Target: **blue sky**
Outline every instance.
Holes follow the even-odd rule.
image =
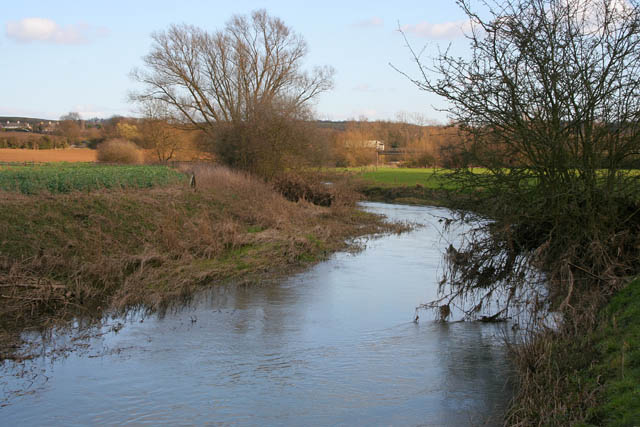
[[[467,44],[460,31],[465,17],[452,1],[332,1],[316,2],[284,1],[209,1],[199,0],[167,1],[163,0],[95,1],[22,1],[3,4],[0,21],[0,114],[56,119],[70,111],[79,111],[84,118],[134,114],[135,109],[127,100],[127,93],[137,87],[128,74],[134,67],[141,66],[141,59],[151,48],[151,32],[166,29],[171,23],[187,23],[212,31],[222,28],[231,16],[263,8],[302,35],[309,45],[308,66],[331,65],[336,69],[334,90],[321,95],[315,107],[318,118],[334,120],[357,119],[394,119],[398,113],[418,113],[429,119],[446,122],[446,115],[433,109],[444,105],[440,99],[419,90],[389,66],[389,62],[413,75],[416,70],[397,28],[402,25],[415,47],[427,46],[427,52],[435,52],[437,47],[453,43],[454,49],[464,53]]]

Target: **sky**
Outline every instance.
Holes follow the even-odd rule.
[[[451,44],[453,51],[464,52],[468,44],[463,35],[465,17],[452,0],[434,1],[351,0],[314,2],[275,0],[268,1],[142,0],[120,1],[23,0],[3,3],[0,13],[0,116],[20,116],[56,119],[70,111],[79,112],[83,118],[136,115],[136,108],[127,99],[129,93],[138,87],[129,75],[133,68],[143,66],[142,57],[150,51],[152,32],[166,30],[172,24],[191,24],[211,32],[221,29],[234,14],[247,14],[256,9],[266,9],[269,15],[278,17],[307,41],[309,52],[304,62],[306,67],[329,65],[336,70],[333,89],[320,95],[315,104],[316,118],[324,120],[366,119],[371,120],[395,120],[399,114],[418,115],[425,119],[445,123],[448,115],[437,110],[447,106],[438,97],[420,90],[406,78],[392,68],[389,63],[417,78],[418,69],[398,29],[402,27],[412,46],[419,50],[424,47],[426,57]]]

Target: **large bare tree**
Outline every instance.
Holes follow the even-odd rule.
[[[289,143],[280,138],[283,123],[291,123],[308,118],[310,103],[321,93],[332,88],[333,68],[320,66],[310,71],[304,71],[301,64],[308,50],[305,40],[276,17],[269,16],[263,9],[246,16],[234,16],[222,30],[211,33],[191,25],[173,25],[168,30],[154,33],[152,51],[143,58],[145,68],[134,70],[131,76],[143,85],[143,90],[132,95],[133,100],[141,102],[162,102],[175,117],[204,131],[211,139],[225,145],[220,153],[226,162],[249,169],[255,169],[262,160],[258,154],[268,151],[289,151]],[[267,141],[262,145],[272,145],[266,148],[258,146],[258,140]]]
[[[501,0],[485,2],[486,10],[481,14],[475,12],[468,0],[457,0],[458,4],[467,15],[472,29],[468,36],[472,53],[470,58],[455,57],[446,50],[430,65],[424,63],[414,51],[413,56],[420,66],[421,77],[412,79],[419,88],[439,95],[450,102],[447,111],[454,122],[469,132],[478,163],[490,167],[497,173],[504,171],[503,167],[512,165],[514,160],[543,184],[552,186],[576,179],[590,192],[596,191],[598,170],[605,170],[606,193],[612,194],[624,190],[616,176],[620,170],[636,164],[640,146],[640,13],[636,0]]]
[[[460,170],[461,184],[470,183],[475,195],[473,208],[482,207],[492,220],[465,234],[463,244],[448,249],[449,268],[441,289],[443,298],[428,305],[445,318],[451,316],[452,308],[461,305],[468,317],[489,321],[514,316],[521,325],[548,317],[548,308],[563,315],[554,319],[555,333],[527,336],[523,346],[516,347],[520,379],[506,425],[567,425],[603,423],[590,403],[602,387],[599,376],[595,386],[576,382],[575,365],[590,370],[591,343],[583,333],[596,325],[597,308],[630,278],[640,274],[640,232],[639,175],[631,168],[638,168],[640,157],[640,9],[637,0],[491,0],[479,1],[457,0],[472,25],[467,35],[472,55],[459,58],[446,49],[429,64],[412,51],[421,73],[413,79],[419,88],[440,95],[450,103],[446,109],[466,139],[462,153],[471,166],[482,166],[489,169],[475,174],[472,169]],[[508,308],[525,303],[530,313],[518,318],[518,312]],[[587,351],[580,362],[567,362],[583,349]],[[541,277],[531,266],[539,267],[546,274]]]
[[[640,207],[637,202],[639,186],[637,173],[629,171],[640,164],[640,9],[636,0],[490,0],[480,3],[485,9],[476,13],[469,0],[457,0],[471,23],[467,36],[471,51],[470,57],[457,57],[445,49],[428,64],[415,49],[410,51],[419,67],[419,76],[411,79],[419,88],[440,95],[449,102],[446,110],[465,138],[468,165],[488,168],[488,173],[475,173],[469,168],[458,174],[477,191],[485,209],[497,221],[489,223],[460,248],[450,250],[452,268],[449,277],[452,291],[442,302],[451,302],[454,296],[480,295],[480,302],[466,313],[471,316],[477,315],[477,309],[501,288],[506,287],[510,302],[517,299],[517,285],[529,281],[531,277],[523,272],[528,260],[547,271],[552,295],[561,296],[561,309],[568,308],[582,291],[598,289],[604,295],[630,275],[638,273]]]

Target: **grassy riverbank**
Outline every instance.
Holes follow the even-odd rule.
[[[513,348],[514,361],[517,367],[519,388],[508,417],[507,425],[597,425],[626,426],[640,425],[640,324],[640,278],[613,295],[592,294],[574,295],[572,300],[575,306],[565,313],[565,322],[559,331],[548,331],[528,336],[525,342]],[[368,199],[396,203],[437,205],[481,211],[483,207],[470,205],[468,195],[461,191],[456,180],[449,180],[444,170],[428,169],[373,168],[335,172],[348,175],[356,182],[356,186]]]
[[[306,202],[290,203],[267,184],[251,177],[222,168],[203,167],[196,170],[197,188],[194,192],[185,181],[142,189],[133,187],[62,193],[46,192],[28,195],[12,192],[0,192],[0,328],[2,356],[12,356],[17,334],[25,329],[54,324],[77,315],[98,316],[107,311],[139,306],[157,309],[188,295],[199,288],[221,282],[260,282],[292,272],[326,257],[334,251],[345,248],[347,239],[365,234],[397,230],[401,227],[385,224],[379,217],[361,212],[355,206],[356,194],[337,185],[332,190],[335,200],[331,207],[319,207]]]
[[[455,189],[456,187],[447,176],[450,170],[437,168],[407,168],[385,167],[367,167],[365,168],[336,168],[335,172],[349,173],[354,175],[366,182],[370,182],[385,188],[391,188],[410,187],[418,185],[430,189]]]
[[[468,197],[461,189],[459,182],[452,179],[450,175],[452,171],[448,169],[430,168],[365,167],[367,168],[337,168],[327,171],[330,179],[348,179],[353,187],[364,196],[367,200],[390,203],[417,205],[440,206],[465,208]],[[481,173],[483,172],[479,169],[474,172]]]
[[[593,363],[579,370],[583,383],[590,384],[597,389],[595,406],[589,410],[588,419],[594,425],[612,425],[617,426],[640,425],[640,279],[637,279],[616,295],[602,312],[598,327],[592,335],[593,343],[590,347],[594,349],[595,355]]]
[[[520,385],[518,395],[509,415],[509,425],[536,425],[627,426],[640,426],[640,279],[636,279],[612,297],[610,301],[598,311],[592,322],[583,324],[581,329],[554,331],[548,331],[537,336],[527,345],[515,349]]]

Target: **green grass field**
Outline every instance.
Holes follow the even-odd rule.
[[[53,163],[37,165],[18,165],[10,164],[0,165],[0,190],[30,194],[35,194],[44,192],[55,193],[67,193],[73,191],[87,191],[116,188],[147,188],[166,185],[179,182],[187,178],[183,174],[166,166],[148,165],[106,165],[87,163]]]
[[[366,168],[345,168],[335,169],[336,172],[346,172],[351,173],[364,181],[383,187],[401,187],[421,185],[426,188],[433,189],[443,189],[452,190],[457,188],[457,185],[446,176],[452,170],[433,168],[422,168],[368,167]]]
[[[449,175],[453,172],[451,169],[433,168],[406,168],[384,167],[353,167],[351,168],[339,168],[333,169],[334,172],[351,174],[370,184],[382,187],[392,188],[397,187],[410,187],[418,184],[429,189],[435,189],[456,190],[460,188],[460,181],[451,179]],[[622,170],[617,173],[628,178],[634,178],[640,175],[640,170]],[[472,168],[473,174],[489,174],[488,170],[483,168]],[[531,177],[524,181],[531,185],[535,185],[535,178]],[[606,176],[606,170],[600,170],[599,175],[604,179]]]

